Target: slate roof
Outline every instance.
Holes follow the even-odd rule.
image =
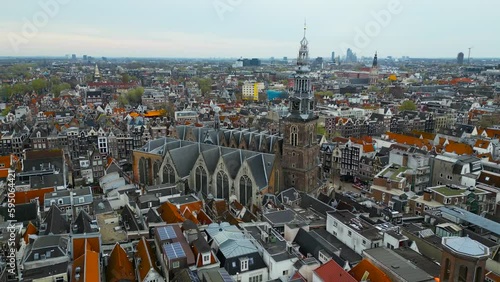
[[[54,203],[51,207],[47,213],[42,224],[46,226],[45,230],[42,230],[42,228],[39,229],[41,235],[58,234],[64,234],[69,232],[69,225],[66,219],[62,215],[61,211]]]

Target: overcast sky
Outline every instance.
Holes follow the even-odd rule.
[[[61,56],[69,54],[116,57],[251,57],[269,58],[295,57],[303,34],[304,19],[307,19],[307,33],[311,57],[329,57],[332,51],[341,56],[345,55],[346,48],[351,47],[358,55],[371,56],[377,50],[381,57],[391,56],[430,57],[454,57],[462,50],[467,58],[468,47],[473,47],[471,57],[500,57],[500,43],[498,13],[500,9],[500,0],[359,0],[349,1],[327,0],[126,0],[41,0],[27,1],[3,1],[0,10],[0,56]],[[49,8],[42,7],[44,3],[52,3]],[[37,28],[36,32],[31,32],[29,26]]]

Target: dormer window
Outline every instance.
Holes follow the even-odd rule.
[[[243,273],[243,271],[247,271],[249,268],[249,259],[247,258],[243,258],[241,259],[240,260],[240,269]]]
[[[206,253],[208,254],[203,254],[203,265],[206,265],[210,264],[211,260],[210,257],[210,253]]]
[[[39,130],[37,133],[37,138],[41,138],[41,133]]]

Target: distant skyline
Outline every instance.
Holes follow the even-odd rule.
[[[372,56],[377,50],[381,58],[407,56],[415,58],[454,58],[461,51],[468,57],[468,48],[472,47],[471,58],[500,58],[500,38],[496,36],[497,17],[496,13],[500,8],[500,2],[484,0],[473,1],[453,0],[360,0],[352,1],[318,0],[301,1],[291,0],[184,0],[112,1],[40,0],[28,2],[10,1],[3,3],[0,13],[0,56],[62,56],[66,54],[89,55],[95,57],[158,57],[183,58],[239,57],[280,58],[286,56],[292,59],[296,56],[303,33],[303,21],[307,19],[307,36],[309,41],[311,57],[329,57],[333,50],[337,56],[345,56],[345,48],[352,47],[358,56]]]

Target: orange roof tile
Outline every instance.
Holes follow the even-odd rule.
[[[491,280],[488,281],[500,282],[500,274],[497,274],[491,271],[487,272],[489,273],[486,273],[485,277]]]
[[[23,238],[26,244],[30,243],[29,242],[29,235],[36,235],[38,233],[38,229],[30,222],[32,221],[30,221],[27,226],[25,233],[23,234]]]
[[[133,264],[128,258],[127,254],[124,249],[120,246],[117,242],[109,256],[108,265],[106,269],[106,277],[108,282],[126,281],[130,281],[132,282],[136,281]]]
[[[333,260],[331,260],[326,263],[315,269],[314,272],[323,282],[356,282],[358,281]]]
[[[183,217],[182,216],[179,211],[178,211],[176,206],[169,202],[166,202],[163,204],[157,209],[158,213],[165,222],[170,223],[180,223],[184,221]]]
[[[500,138],[500,129],[485,129],[486,133],[489,138]]]
[[[201,224],[200,223],[197,218],[196,218],[192,212],[187,209],[186,209],[183,214],[184,218],[187,219],[191,220],[192,221],[197,225]]]
[[[373,145],[374,144],[365,144],[367,145],[363,145],[363,149],[364,153],[368,153],[376,151],[375,150],[375,149]]]
[[[47,187],[49,188],[35,189],[36,190],[23,191],[15,192],[15,196],[14,196],[16,205],[17,204],[21,204],[28,203],[32,200],[38,198],[39,203],[42,204],[44,203],[44,197],[46,193],[50,193],[54,191],[54,187]]]
[[[151,247],[144,237],[143,236],[137,245],[137,249],[136,256],[140,258],[141,258],[140,262],[136,267],[139,271],[139,281],[143,281],[151,269],[158,271],[156,264],[155,257],[156,257],[152,251]]]
[[[475,144],[474,147],[485,149],[487,149],[490,144],[490,142],[486,140],[484,140],[478,139]]]
[[[453,141],[449,141],[449,145],[448,143],[444,148],[445,151],[449,153],[454,153],[458,155],[462,155],[466,154],[469,155],[473,154],[473,149],[470,145],[462,143],[455,142]]]
[[[387,132],[387,134],[390,140],[393,140],[398,143],[403,144],[419,147],[417,148],[427,148],[427,150],[431,150],[433,146],[430,142],[429,140],[423,139],[418,138],[402,134],[393,133],[391,132]]]
[[[362,281],[361,280],[367,271],[368,275],[367,279],[368,279],[372,282],[391,282],[391,280],[384,272],[374,265],[369,261],[365,259],[364,259],[348,272],[358,281]]]
[[[73,241],[73,259],[77,259],[79,257],[83,256],[87,250],[98,252],[100,252],[100,244],[99,237],[91,237],[87,238],[74,238]]]
[[[76,259],[73,263],[72,270],[72,277],[71,281],[100,281],[100,270],[99,253],[92,251],[86,251],[85,254]],[[77,272],[77,268],[79,268],[79,275],[80,275],[79,279],[76,278]]]
[[[203,210],[200,210],[198,214],[197,218],[200,223],[200,224],[204,225],[208,225],[214,222],[212,220]]]

